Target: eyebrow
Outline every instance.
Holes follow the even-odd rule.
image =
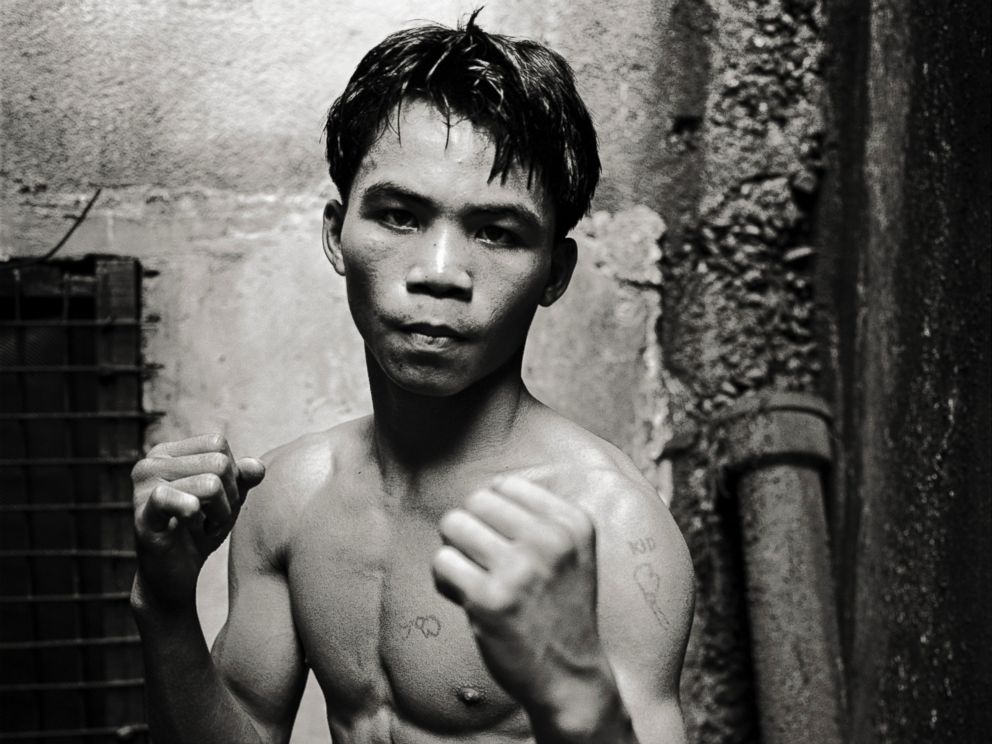
[[[482,213],[512,217],[525,224],[531,229],[538,231],[543,230],[542,221],[534,211],[517,202],[491,202],[472,204],[467,211],[474,213]],[[372,184],[366,188],[362,197],[362,201],[372,200],[382,198],[394,198],[413,202],[436,209],[438,205],[432,200],[418,193],[391,181],[381,181]]]

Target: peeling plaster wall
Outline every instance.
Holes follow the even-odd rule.
[[[98,185],[103,195],[60,255],[71,258],[93,252],[136,256],[145,268],[144,310],[151,323],[145,339],[146,359],[163,366],[145,387],[146,407],[167,413],[148,433],[149,444],[212,429],[226,433],[236,452],[258,454],[305,431],[324,428],[369,411],[362,345],[348,315],[343,284],[327,264],[319,244],[322,202],[335,194],[322,160],[321,119],[361,56],[388,33],[420,18],[452,24],[477,4],[460,1],[353,3],[301,0],[40,1],[6,0],[0,4],[0,194],[0,257],[40,255],[55,243]],[[541,398],[628,451],[669,499],[672,487],[656,462],[670,431],[655,328],[660,310],[659,239],[666,229],[656,199],[666,175],[657,164],[669,105],[654,81],[668,62],[656,39],[671,4],[637,0],[530,3],[522,0],[487,2],[480,20],[486,29],[544,39],[570,59],[600,132],[605,172],[592,215],[579,226],[580,261],[571,290],[557,306],[539,313],[525,359],[526,379]],[[212,640],[226,615],[226,549],[212,556],[201,577],[197,598],[205,633]],[[293,737],[296,744],[327,740],[322,699],[312,683],[307,690]]]

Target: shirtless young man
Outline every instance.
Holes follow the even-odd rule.
[[[659,496],[620,451],[534,400],[520,379],[524,343],[535,309],[555,302],[566,289],[576,260],[576,245],[566,235],[588,207],[599,172],[594,130],[564,60],[538,44],[485,34],[472,19],[462,30],[427,27],[396,33],[370,52],[329,114],[327,146],[331,174],[343,198],[325,207],[324,249],[335,271],[345,277],[351,313],[365,341],[374,415],[290,442],[259,460],[235,457],[221,436],[205,436],[158,445],[134,469],[138,569],[131,598],[144,643],[151,728],[157,744],[287,742],[309,668],[322,686],[334,744],[434,744],[458,742],[676,743],[686,740],[677,689],[693,606],[692,569],[682,537]],[[232,530],[229,617],[211,652],[205,643],[195,611],[195,586],[202,563]]]

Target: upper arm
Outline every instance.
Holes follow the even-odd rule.
[[[303,651],[294,626],[287,576],[276,556],[273,536],[281,532],[278,522],[286,518],[282,510],[273,507],[271,500],[281,498],[277,468],[270,468],[266,480],[248,495],[231,536],[228,572],[229,576],[229,607],[228,618],[212,648],[215,663],[227,686],[253,720],[260,734],[270,742],[288,742],[307,674]]]
[[[613,495],[607,496],[611,504],[600,517],[596,517],[598,576],[598,611],[600,635],[615,675],[618,687],[641,743],[686,741],[679,698],[679,680],[693,614],[694,584],[692,566],[684,540],[668,509],[652,489],[634,484],[633,495],[629,483],[624,494],[613,489]]]

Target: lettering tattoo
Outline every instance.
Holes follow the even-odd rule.
[[[437,617],[432,614],[427,616],[419,616],[412,620],[407,622],[401,623],[400,627],[404,634],[404,639],[409,638],[412,632],[417,629],[424,638],[437,637],[441,629],[441,625]]]
[[[645,537],[632,541],[628,540],[628,544],[634,555],[639,555],[654,551],[658,547],[653,537]]]
[[[664,627],[672,625],[662,609],[660,591],[661,577],[650,564],[644,563],[635,567],[634,578],[646,602],[658,623]]]

